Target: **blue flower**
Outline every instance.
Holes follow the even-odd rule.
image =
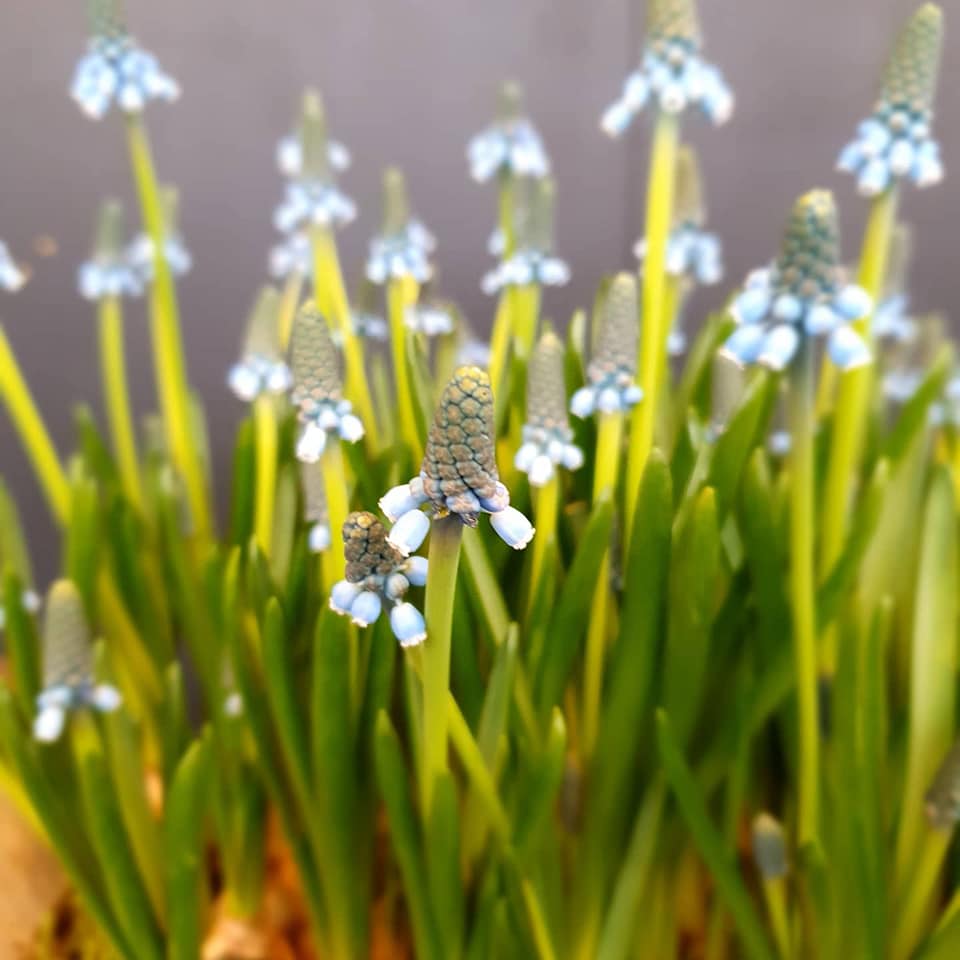
[[[478,182],[485,182],[495,175],[542,178],[550,174],[550,163],[540,136],[530,121],[522,115],[521,92],[516,84],[505,84],[501,91],[497,121],[470,140],[467,151],[472,177]]]
[[[359,337],[379,341],[386,341],[389,333],[388,324],[382,316],[369,311],[356,311],[351,312],[351,323],[354,334]]]
[[[411,215],[405,182],[402,172],[394,167],[385,171],[383,183],[384,208],[381,232],[371,240],[366,266],[366,277],[372,284],[383,285],[394,279],[413,278],[419,285],[428,282],[433,276],[433,267],[430,262],[430,256],[436,248],[436,239],[421,222]]]
[[[17,292],[26,282],[27,276],[18,266],[11,256],[5,243],[0,240],[0,288],[10,292]]]
[[[370,512],[354,512],[348,516],[343,526],[343,538],[346,561],[346,578],[333,585],[329,601],[331,609],[349,618],[360,627],[369,626],[378,619],[385,604],[390,610],[389,618],[392,630],[403,647],[418,645],[426,639],[425,621],[419,610],[404,599],[410,586],[423,586],[426,582],[428,566],[426,558],[404,556],[389,541],[383,524]]]
[[[282,241],[271,249],[268,266],[270,275],[276,279],[282,279],[294,273],[304,277],[311,276],[313,269],[312,247],[309,235],[306,231],[298,231],[287,234]]]
[[[441,302],[428,302],[413,305],[407,308],[404,315],[404,324],[408,329],[432,338],[452,333],[456,327],[454,314],[449,305]]]
[[[702,285],[714,285],[723,278],[722,246],[717,235],[707,231],[697,224],[687,222],[674,227],[668,239],[666,263],[666,271],[671,276],[690,280]],[[634,247],[634,254],[642,263],[646,257],[646,240],[641,238]]]
[[[908,179],[921,188],[940,182],[944,175],[939,145],[931,136],[934,97],[942,47],[942,13],[936,5],[927,3],[914,14],[900,35],[885,74],[879,101],[872,115],[860,124],[855,138],[840,153],[838,168],[856,175],[860,193],[873,196],[883,193],[899,179]]]
[[[286,184],[284,199],[274,212],[274,226],[282,233],[291,233],[315,225],[329,228],[343,226],[356,218],[356,205],[332,183],[303,178]]]
[[[632,274],[620,273],[615,277],[603,307],[594,351],[587,369],[587,384],[573,394],[570,404],[570,411],[579,418],[585,418],[596,412],[605,413],[626,412],[643,398],[643,391],[635,382],[637,351],[639,336],[639,314],[636,279]]]
[[[831,361],[843,371],[872,362],[868,346],[850,324],[868,314],[872,305],[869,295],[860,287],[847,283],[837,261],[839,244],[836,211],[832,195],[824,191],[813,191],[798,199],[791,216],[780,257],[770,268],[753,271],[731,306],[731,314],[739,325],[722,348],[722,353],[740,365],[759,364],[775,371],[785,370],[792,362],[804,340],[811,337],[824,337]]]
[[[128,261],[144,280],[152,280],[154,271],[154,245],[150,235],[141,232],[129,245],[127,253]],[[162,244],[162,254],[173,276],[182,276],[189,272],[193,265],[192,257],[180,234],[167,234]]]
[[[282,356],[277,325],[279,295],[273,287],[266,286],[261,292],[249,318],[242,360],[232,367],[228,376],[228,384],[239,399],[251,403],[263,394],[280,395],[287,392],[293,384],[291,372]]]
[[[278,168],[283,175],[289,178],[296,178],[302,175],[304,166],[304,154],[299,134],[292,134],[283,138],[278,142],[276,152],[276,160]],[[349,151],[343,144],[333,140],[327,140],[327,161],[331,169],[339,173],[349,169],[351,158]]]
[[[482,288],[484,292],[491,295],[508,286],[524,286],[534,284],[544,286],[563,286],[570,280],[570,271],[568,266],[563,260],[538,250],[523,249],[517,251],[513,256],[502,262],[485,276],[482,282]]]
[[[153,55],[139,48],[126,32],[121,31],[110,35],[98,35],[90,39],[87,53],[77,64],[71,88],[71,95],[86,115],[94,119],[102,119],[114,105],[127,114],[139,114],[150,100],[158,99],[170,102],[177,99],[181,90],[176,82],[162,70]]]
[[[103,203],[100,210],[92,258],[80,267],[77,274],[79,293],[86,299],[95,301],[105,297],[139,296],[144,289],[140,273],[136,270],[122,246],[123,224],[122,208],[118,202],[110,200]]]
[[[701,36],[692,0],[652,0],[648,7],[648,36],[639,68],[626,79],[621,96],[605,111],[600,126],[611,137],[620,136],[639,112],[652,100],[659,109],[668,114],[680,114],[690,105],[698,106],[713,123],[722,124],[731,116],[733,108],[733,95],[718,69],[700,58]]]
[[[522,550],[536,533],[530,522],[523,514],[511,507],[509,491],[499,480],[495,458],[493,420],[493,399],[488,373],[476,367],[461,367],[444,389],[429,435],[419,476],[388,491],[380,501],[380,508],[394,524],[387,539],[403,555],[409,554],[421,544],[429,529],[430,517],[457,516],[465,526],[476,526],[481,513],[489,514],[494,531],[511,547]]]

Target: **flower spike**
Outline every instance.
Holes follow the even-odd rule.
[[[98,300],[105,297],[138,296],[143,292],[142,280],[123,248],[123,208],[118,200],[107,200],[100,207],[92,258],[78,269],[78,286],[81,296],[89,300]]]
[[[621,97],[608,108],[601,121],[601,127],[611,137],[621,136],[633,119],[652,98],[660,110],[670,114],[680,114],[691,104],[697,105],[713,123],[720,125],[728,120],[733,110],[733,96],[718,69],[701,58],[702,36],[693,0],[651,0],[648,7],[647,36],[640,67],[626,79]]]
[[[883,193],[899,179],[907,178],[920,188],[937,183],[944,177],[939,145],[931,136],[934,100],[943,42],[943,13],[937,4],[925,3],[910,19],[899,36],[884,76],[879,100],[871,116],[860,124],[856,138],[843,149],[838,161],[838,168],[856,175],[861,194],[873,196]]]
[[[179,97],[180,89],[176,82],[162,70],[154,56],[138,47],[126,29],[118,0],[91,0],[89,5],[91,34],[86,55],[81,58],[76,67],[71,87],[71,95],[83,112],[93,119],[102,119],[115,104],[122,112],[132,115],[141,113],[148,101],[155,99],[174,101]]]
[[[848,284],[839,262],[839,235],[836,210],[832,195],[826,191],[811,191],[796,202],[791,215],[779,259],[769,268],[754,271],[747,279],[743,291],[732,301],[731,314],[739,325],[721,349],[723,354],[742,366],[757,363],[775,371],[783,371],[791,364],[805,338],[825,336],[830,360],[842,371],[871,362],[870,349],[850,324],[869,313],[872,304],[869,295],[859,286]]]
[[[573,433],[569,426],[563,364],[564,346],[552,329],[546,328],[532,353],[527,370],[527,418],[522,430],[523,443],[515,455],[515,468],[526,473],[532,486],[544,486],[554,475],[555,467],[561,465],[570,470],[577,470],[583,463],[583,453],[573,442]]]
[[[304,177],[318,179],[330,179],[333,173],[339,173],[349,168],[351,160],[349,152],[344,145],[328,138],[322,101],[317,91],[308,89],[304,95],[302,112],[298,131],[283,138],[277,145],[276,160],[281,173],[292,180]]]
[[[596,412],[609,413],[628,410],[642,399],[643,391],[635,382],[637,349],[639,336],[637,283],[634,275],[623,272],[614,278],[602,309],[600,324],[595,347],[587,371],[588,384],[576,392],[571,400],[570,409],[577,417],[585,418]]]
[[[331,592],[330,607],[339,614],[351,617],[355,624],[364,628],[377,621],[385,604],[390,610],[389,617],[392,630],[403,647],[418,645],[426,639],[425,620],[418,609],[403,599],[411,585],[424,586],[427,575],[427,560],[423,557],[406,557],[390,542],[384,525],[374,514],[367,512],[352,512],[343,524],[343,537],[347,577],[335,584]]]
[[[522,204],[518,235],[518,250],[484,277],[481,288],[488,294],[495,294],[504,287],[536,284],[544,286],[562,286],[570,280],[570,269],[564,261],[552,255],[554,243],[554,213],[556,188],[551,178],[523,181]]]
[[[249,319],[242,358],[229,372],[228,384],[238,398],[251,403],[264,393],[281,394],[289,390],[292,384],[291,373],[283,358],[279,340],[278,320],[279,294],[273,286],[264,286],[260,292]]]
[[[430,280],[433,275],[433,268],[429,261],[429,256],[436,247],[435,239],[422,223],[411,216],[405,180],[400,169],[392,167],[385,170],[383,182],[384,211],[382,232],[371,240],[366,267],[366,277],[374,284],[381,285],[392,279],[411,277],[418,283],[423,284]]]
[[[43,632],[43,688],[36,698],[37,714],[33,726],[34,737],[41,742],[53,742],[60,738],[69,711],[84,708],[107,712],[118,709],[122,697],[113,686],[95,683],[93,677],[93,659],[90,636],[81,598],[75,586],[70,581],[62,580],[54,584],[48,594]]]
[[[315,463],[324,451],[329,434],[336,433],[347,442],[356,442],[364,436],[363,423],[353,414],[350,402],[343,399],[339,357],[326,322],[311,300],[302,307],[294,324],[291,342],[291,361],[294,387],[292,397],[293,402],[299,409],[299,418],[302,428],[297,447],[297,458],[306,463]]]
[[[303,98],[299,139],[301,154],[300,173],[286,185],[284,199],[274,212],[274,225],[283,234],[293,234],[315,225],[330,228],[346,225],[356,218],[356,207],[352,200],[339,190],[329,158],[329,149],[324,108],[319,93],[308,89]]]
[[[325,488],[322,470],[314,463],[301,463],[300,468],[304,510],[304,518],[310,525],[308,537],[308,545],[311,552],[321,553],[330,548],[331,538]]]
[[[524,116],[522,106],[522,91],[517,83],[507,82],[500,89],[497,117],[495,123],[470,140],[467,151],[472,177],[476,182],[485,182],[495,175],[540,178],[548,176],[550,172],[550,162],[539,134],[530,121]]]
[[[163,186],[160,197],[162,209],[163,236],[162,252],[172,276],[181,276],[189,272],[192,266],[192,257],[186,246],[179,228],[179,194],[175,186]],[[144,281],[152,281],[154,273],[154,244],[148,233],[144,232],[136,237],[129,246],[127,253],[128,260]]]
[[[408,483],[391,489],[380,501],[381,508],[394,524],[388,539],[402,554],[410,553],[424,540],[430,522],[420,508],[426,506],[433,518],[456,514],[465,526],[476,526],[481,513],[489,513],[495,532],[514,549],[521,549],[529,543],[535,531],[527,518],[510,505],[509,490],[500,482],[495,459],[493,416],[493,397],[488,373],[476,367],[460,367],[444,389],[429,434],[420,474]]]
[[[0,288],[8,292],[15,292],[22,288],[26,282],[28,276],[17,264],[13,259],[5,243],[0,240]]]

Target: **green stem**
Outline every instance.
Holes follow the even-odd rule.
[[[127,123],[128,144],[135,183],[145,227],[153,245],[153,265],[154,277],[150,290],[151,333],[157,385],[170,456],[183,476],[195,531],[203,538],[210,536],[211,524],[199,444],[194,434],[190,399],[185,368],[176,291],[172,275],[164,253],[165,228],[159,190],[146,129],[138,116],[130,116]]]
[[[610,560],[609,549],[605,549],[602,556],[593,599],[586,643],[584,671],[584,690],[582,734],[583,752],[586,757],[591,756],[598,732],[604,661],[609,629],[608,615],[612,604],[610,594]],[[596,452],[593,497],[594,505],[602,499],[612,499],[615,493],[621,452],[624,418],[622,412],[600,414]]]
[[[632,418],[625,497],[625,542],[632,528],[635,509],[645,465],[653,444],[659,399],[658,395],[665,355],[666,339],[664,303],[667,246],[672,218],[679,130],[678,119],[674,116],[661,112],[656,122],[652,147],[648,187],[645,237],[647,254],[644,263],[642,281],[642,327],[637,364],[644,396],[635,409]]]
[[[874,377],[873,366],[864,366],[842,374],[835,408],[826,481],[820,570],[821,578],[827,576],[841,554],[847,533],[851,495],[862,455],[867,416]],[[896,222],[897,190],[891,189],[873,201],[864,237],[858,280],[875,304],[882,293],[892,233]],[[858,322],[858,332],[870,339],[870,316]]]
[[[334,436],[330,436],[322,456],[321,464],[328,514],[328,520],[331,538],[331,545],[322,555],[322,571],[327,591],[345,575],[345,561],[342,529],[348,513],[349,496],[341,442]]]
[[[293,324],[299,307],[304,281],[303,275],[299,271],[295,270],[290,273],[286,279],[282,293],[279,310],[278,322],[279,340],[282,351],[287,352],[292,332]]]
[[[535,499],[536,534],[533,544],[528,603],[528,615],[531,611],[545,570],[546,557],[556,548],[557,519],[559,507],[560,483],[556,470],[549,481],[536,492]]]
[[[405,279],[392,279],[388,285],[388,311],[401,435],[408,448],[414,461],[419,461],[422,451],[415,411],[414,400],[407,355],[407,329],[405,321],[406,309],[416,301],[417,289],[415,282]]]
[[[256,541],[266,556],[270,557],[274,523],[278,446],[278,428],[274,400],[269,394],[263,394],[257,398],[254,404],[256,471],[254,530]]]
[[[913,955],[920,940],[929,915],[938,879],[953,833],[947,830],[934,831],[925,839],[923,853],[910,883],[905,887],[903,899],[897,903],[893,915],[895,919],[890,956],[892,960],[905,960]]]
[[[98,303],[101,367],[106,411],[122,484],[128,499],[136,506],[142,506],[139,465],[131,411],[125,359],[122,307],[118,296],[105,296]]]
[[[6,335],[4,328],[0,325],[0,396],[5,404],[12,422],[31,461],[54,518],[61,527],[68,522],[70,507],[70,486],[49,434],[21,372]]]
[[[819,765],[819,737],[817,699],[817,665],[814,562],[815,494],[813,358],[809,345],[804,344],[795,360],[790,382],[790,409],[792,442],[790,460],[790,573],[789,580],[794,636],[795,671],[797,688],[799,745],[799,789],[798,812],[799,846],[815,841],[818,833]]]
[[[427,822],[432,808],[433,790],[437,777],[447,769],[448,698],[454,601],[462,537],[462,522],[458,516],[451,515],[433,521],[428,556],[430,574],[427,581],[425,604],[427,636],[424,648],[423,691],[422,814]]]
[[[490,374],[491,382],[497,402],[497,410],[502,412],[508,409],[509,392],[504,379],[507,369],[507,360],[511,339],[511,290],[508,288],[502,291],[498,301],[491,338],[490,365]],[[500,423],[500,415],[496,420]]]
[[[499,180],[498,211],[498,225],[504,241],[502,258],[506,260],[513,255],[516,245],[516,238],[514,218],[514,185],[512,175],[508,173],[501,173]]]

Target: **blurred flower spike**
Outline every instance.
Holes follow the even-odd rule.
[[[430,517],[458,516],[464,525],[475,527],[481,513],[490,514],[492,527],[501,539],[515,549],[522,549],[529,543],[535,532],[530,522],[521,512],[510,506],[510,493],[499,479],[495,458],[492,391],[488,374],[477,367],[460,367],[444,389],[428,438],[420,474],[408,483],[392,488],[380,501],[381,510],[394,524],[387,539],[405,556],[419,547],[429,531]]]
[[[522,444],[515,455],[515,467],[528,475],[531,486],[544,486],[554,477],[557,465],[570,470],[580,469],[584,460],[582,451],[573,442],[573,434],[569,425],[563,367],[564,347],[557,335],[548,327],[541,336],[531,356],[527,371],[527,416],[522,431]]]
[[[16,292],[24,286],[28,276],[17,264],[12,257],[5,243],[0,240],[0,288],[8,292]]]
[[[621,136],[633,119],[652,99],[655,106],[666,114],[680,114],[690,105],[697,105],[714,124],[723,124],[733,112],[734,98],[719,70],[700,57],[702,39],[698,17],[693,0],[648,0],[647,36],[640,67],[627,78],[621,96],[602,114],[601,127],[611,137]]]
[[[518,250],[484,277],[482,284],[484,292],[491,295],[508,286],[549,285],[565,285],[571,277],[567,263],[553,255],[554,239],[554,227],[555,185],[550,178],[523,181],[518,212]]]
[[[247,402],[252,402],[265,393],[279,395],[288,391],[292,385],[291,373],[283,357],[280,345],[278,324],[279,296],[275,288],[266,285],[259,294],[250,316],[241,361],[231,368],[228,378],[229,385],[238,398]]]
[[[426,625],[421,611],[403,599],[411,586],[422,586],[426,583],[428,566],[426,557],[406,557],[389,540],[385,527],[376,516],[368,512],[352,512],[343,524],[343,536],[346,565],[346,578],[333,585],[330,597],[330,607],[336,612],[350,617],[357,626],[367,627],[378,619],[385,604],[389,609],[389,619],[394,634],[404,648],[417,645],[426,640]]]
[[[422,223],[411,215],[405,180],[401,171],[396,168],[389,168],[385,171],[383,184],[384,206],[383,225],[380,233],[371,240],[366,267],[366,277],[372,283],[382,285],[393,279],[411,278],[419,284],[427,283],[434,274],[429,258],[436,246],[435,238]]]
[[[107,200],[102,205],[99,213],[92,258],[79,268],[77,276],[79,292],[83,298],[95,301],[105,297],[139,296],[143,290],[143,283],[139,273],[132,264],[123,246],[123,209],[118,200]]]
[[[90,39],[87,52],[76,65],[70,93],[85,114],[94,119],[102,119],[114,105],[127,114],[140,114],[149,100],[175,101],[181,91],[176,81],[163,71],[154,56],[138,47],[128,32],[120,14],[119,0],[89,0]]]
[[[334,228],[349,224],[356,216],[356,207],[352,200],[339,190],[329,158],[329,146],[324,108],[319,93],[308,89],[303,98],[299,137],[301,153],[300,172],[287,183],[283,201],[274,212],[274,226],[283,233],[290,234],[312,226]]]
[[[96,684],[93,678],[93,652],[81,597],[70,581],[59,581],[53,585],[47,598],[43,637],[43,687],[36,699],[37,712],[33,727],[34,738],[42,742],[54,742],[60,738],[69,712],[83,708],[104,712],[114,711],[121,705],[121,696],[115,687],[107,684]]]
[[[301,463],[301,483],[303,496],[304,518],[310,526],[308,536],[308,545],[311,552],[320,553],[328,549],[331,544],[327,503],[322,470],[316,463]]]
[[[872,304],[868,293],[858,286],[846,283],[844,272],[838,264],[839,238],[836,209],[832,195],[826,191],[811,191],[796,202],[791,215],[779,259],[769,268],[754,271],[732,303],[731,314],[739,325],[722,347],[722,354],[742,366],[757,364],[778,372],[788,369],[806,338],[824,337],[829,358],[842,371],[872,362],[867,344],[850,324],[869,314]]]
[[[540,136],[530,121],[523,115],[522,92],[517,84],[508,82],[503,85],[500,92],[497,117],[494,123],[471,139],[467,152],[472,178],[478,182],[485,182],[495,175],[540,178],[548,176],[550,172],[550,162]]]
[[[190,271],[193,261],[179,228],[179,196],[176,187],[168,186],[162,189],[161,194],[163,232],[162,254],[173,276],[182,276]],[[152,281],[155,265],[154,260],[155,254],[153,240],[147,232],[142,232],[131,242],[127,252],[128,260],[144,281]]]
[[[343,398],[339,356],[326,322],[313,303],[308,301],[301,309],[294,324],[291,346],[291,360],[293,376],[292,402],[297,406],[301,430],[296,451],[297,458],[306,463],[315,463],[325,450],[329,434],[336,434],[346,442],[356,442],[364,436],[364,426],[353,412],[350,402]]]
[[[587,370],[588,383],[574,394],[570,403],[570,411],[578,417],[585,418],[596,412],[605,413],[626,412],[643,398],[643,391],[635,381],[639,334],[637,281],[632,274],[620,273],[614,278],[603,305],[596,345]]]
[[[879,100],[871,116],[860,124],[855,139],[844,148],[838,161],[838,168],[857,176],[859,192],[872,197],[883,193],[899,179],[908,179],[920,188],[941,182],[943,175],[939,144],[931,136],[934,99],[943,43],[943,13],[937,5],[928,2],[911,17],[899,37],[884,76]]]

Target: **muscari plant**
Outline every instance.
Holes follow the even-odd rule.
[[[152,958],[410,955],[428,958],[825,957],[950,958],[960,951],[960,864],[953,839],[960,808],[956,705],[960,378],[942,322],[910,312],[908,229],[897,221],[898,192],[942,178],[931,116],[943,27],[939,7],[922,5],[898,38],[875,108],[839,159],[871,204],[858,265],[846,270],[834,197],[822,190],[805,191],[788,212],[782,242],[719,310],[682,338],[679,317],[691,286],[721,281],[720,241],[708,225],[699,165],[680,128],[690,105],[718,124],[730,118],[733,96],[706,58],[692,0],[649,0],[642,62],[600,124],[616,137],[641,110],[653,116],[652,154],[639,270],[600,278],[595,303],[560,330],[543,316],[542,288],[566,281],[570,268],[553,254],[554,185],[545,148],[513,84],[504,87],[496,120],[469,145],[472,178],[498,183],[497,227],[485,290],[497,299],[489,349],[438,291],[436,240],[411,213],[402,173],[386,171],[383,222],[351,300],[334,236],[356,213],[340,184],[350,153],[330,137],[320,96],[307,92],[295,131],[276,150],[285,185],[267,283],[256,296],[229,387],[249,408],[237,427],[227,525],[217,530],[202,404],[187,380],[175,278],[190,267],[173,191],[158,181],[143,115],[150,101],[175,99],[178,86],[129,34],[117,0],[91,0],[91,40],[71,92],[85,112],[126,137],[144,232],[129,242],[117,202],[102,204],[92,253],[77,278],[97,317],[106,430],[82,407],[70,456],[55,449],[5,332],[0,327],[0,396],[63,536],[63,570],[41,603],[24,526],[8,489],[0,484],[0,553],[6,672],[0,691],[0,783],[61,861],[84,919],[70,956]],[[131,408],[126,377],[125,308],[142,295],[149,318],[159,411],[143,417]],[[28,276],[0,244],[0,286],[14,291]]]

